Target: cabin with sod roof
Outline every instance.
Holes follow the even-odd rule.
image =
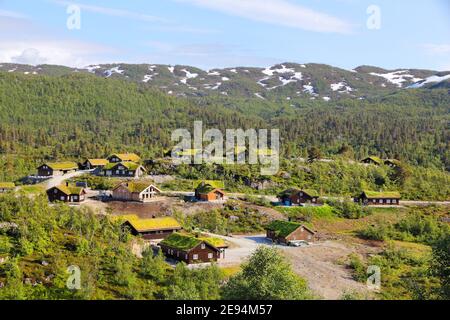
[[[123,201],[135,201],[146,202],[155,199],[162,191],[154,185],[150,183],[140,182],[130,182],[122,182],[114,188],[112,192],[113,199]]]
[[[47,177],[54,176],[63,175],[70,172],[74,172],[78,170],[78,164],[74,162],[55,162],[53,163],[45,163],[38,167],[37,169],[38,173],[37,174],[38,176]]]
[[[122,177],[137,178],[142,176],[145,174],[146,170],[144,167],[137,163],[133,162],[121,162],[117,163],[109,163],[99,170],[98,175],[102,176],[111,177]]]
[[[197,263],[204,263],[217,261],[220,258],[222,250],[213,245],[212,241],[206,240],[209,238],[197,238],[195,236],[177,233],[173,233],[159,243],[162,251],[165,256],[180,261],[182,261],[188,264]]]
[[[401,165],[401,161],[394,159],[386,159],[384,162],[384,164],[392,168],[400,167]]]
[[[106,159],[88,159],[81,165],[87,170],[101,168],[108,164],[110,162]]]
[[[224,185],[222,181],[200,181],[195,189],[195,199],[199,201],[220,201],[225,200],[226,193],[222,190]]]
[[[54,202],[58,201],[70,203],[76,203],[83,202],[85,199],[86,192],[84,188],[71,185],[68,183],[61,185],[48,189],[46,193],[50,202]]]
[[[137,154],[133,153],[121,153],[119,154],[113,154],[111,155],[107,158],[108,162],[112,163],[127,162],[134,162],[138,163],[142,160],[141,159]]]
[[[266,227],[267,237],[268,238],[277,243],[288,244],[292,241],[303,241],[310,242],[314,241],[315,236],[315,232],[307,227],[299,223],[290,221],[274,220]]]
[[[382,165],[383,163],[382,159],[378,157],[374,156],[370,156],[361,160],[361,163],[377,165]]]
[[[0,182],[0,193],[4,193],[12,191],[15,189],[15,184],[11,182]]]
[[[399,205],[401,197],[400,193],[396,191],[390,191],[378,192],[365,190],[357,197],[355,197],[354,201],[360,203],[364,205]]]
[[[156,240],[163,239],[167,237],[173,233],[178,231],[182,229],[181,225],[172,217],[166,217],[154,218],[142,219],[135,215],[126,215],[117,217],[125,220],[123,226],[129,228],[132,234],[136,236],[141,236],[145,239],[150,240]]]
[[[318,204],[319,195],[317,191],[309,189],[304,189],[302,190],[294,188],[290,188],[282,192],[277,196],[282,205],[289,206],[299,205],[308,203],[313,204]]]

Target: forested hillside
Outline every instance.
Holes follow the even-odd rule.
[[[14,169],[15,174],[25,174],[43,159],[80,159],[84,157],[100,157],[117,150],[138,152],[145,158],[161,156],[164,150],[171,147],[170,134],[174,128],[191,128],[194,120],[203,120],[205,127],[226,128],[280,128],[282,156],[289,159],[298,156],[306,156],[308,148],[315,146],[321,149],[324,157],[335,157],[344,146],[351,149],[350,158],[359,159],[370,154],[388,158],[396,158],[412,165],[449,170],[449,118],[450,95],[447,90],[404,90],[385,96],[364,100],[341,100],[335,103],[302,99],[291,101],[271,101],[254,98],[215,97],[193,98],[174,98],[142,84],[113,79],[104,79],[88,74],[75,74],[59,76],[32,76],[10,73],[0,73],[0,160],[5,168]]]

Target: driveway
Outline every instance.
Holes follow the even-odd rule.
[[[295,273],[307,280],[310,289],[317,295],[325,299],[340,299],[343,293],[347,291],[352,292],[358,292],[364,295],[368,294],[367,288],[364,284],[353,280],[351,273],[341,262],[347,258],[350,253],[358,252],[358,248],[351,246],[340,241],[329,241],[317,242],[305,247],[290,247],[279,245],[275,245],[263,235],[241,236],[228,237],[212,234],[210,236],[221,238],[229,242],[230,246],[225,253],[225,259],[219,260],[218,265],[224,267],[239,265],[247,259],[254,251],[258,246],[274,246],[282,251],[283,253],[290,262]]]
[[[79,171],[69,173],[59,176],[54,176],[49,179],[45,182],[46,189],[49,189],[56,186],[63,184],[65,181],[75,177],[92,172],[88,170],[81,170]]]

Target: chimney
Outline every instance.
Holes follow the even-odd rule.
[[[66,181],[66,187],[69,187],[69,183],[70,182]]]

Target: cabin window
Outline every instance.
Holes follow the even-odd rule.
[[[133,172],[131,171],[129,171],[129,175],[132,176],[133,174]]]
[[[374,203],[376,203],[376,200],[374,199],[371,201]]]
[[[389,199],[385,201],[387,202],[385,203],[390,204],[391,202],[391,200]]]
[[[212,259],[213,257],[213,253],[208,253],[208,259]]]
[[[62,196],[59,198],[63,201],[66,199],[64,198],[66,197]]]
[[[198,260],[198,254],[194,254],[193,256],[193,260]]]
[[[185,258],[187,261],[188,258],[188,254],[185,254]]]
[[[201,245],[201,249],[205,249],[205,244],[203,242]]]
[[[398,200],[394,199],[393,198],[392,203],[396,204],[394,203],[397,203],[397,201]]]
[[[54,193],[57,194],[58,192],[58,190],[56,189],[54,189]]]
[[[78,200],[78,196],[74,195],[76,196],[73,196],[73,200],[75,201]]]
[[[380,198],[379,203],[382,204],[383,202],[382,198],[381,200]]]

